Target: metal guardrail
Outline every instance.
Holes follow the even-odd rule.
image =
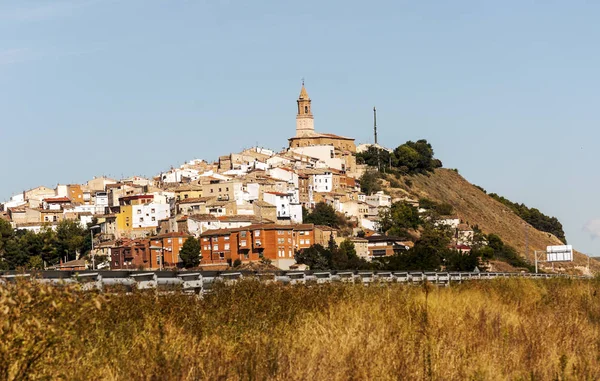
[[[284,284],[321,284],[337,282],[346,282],[363,284],[382,283],[420,284],[425,281],[442,286],[474,280],[486,280],[498,278],[517,277],[537,279],[558,278],[580,278],[585,279],[590,277],[551,274],[480,272],[422,272],[418,271],[408,272],[386,271],[290,271],[268,272],[211,271],[207,272],[169,271],[48,271],[26,274],[6,272],[0,274],[0,284],[13,283],[21,279],[28,279],[50,284],[61,285],[73,284],[79,285],[83,291],[96,290],[102,291],[120,288],[130,291],[135,290],[150,290],[154,289],[166,291],[175,290],[199,294],[210,291],[215,283],[232,284],[244,278],[257,279],[263,282],[274,282]]]

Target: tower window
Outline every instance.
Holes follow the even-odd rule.
[[[308,114],[308,106],[305,106],[305,113]]]

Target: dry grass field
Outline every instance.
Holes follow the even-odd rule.
[[[557,279],[545,280],[499,279],[491,281],[476,281],[446,288],[394,285],[364,287],[360,285],[286,286],[245,281],[232,286],[223,286],[203,298],[179,294],[133,293],[96,294],[73,289],[26,283],[0,287],[0,380],[46,379],[97,380],[395,380],[570,380],[600,379],[600,281]]]

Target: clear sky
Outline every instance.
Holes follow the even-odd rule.
[[[193,158],[213,159],[257,144],[280,150],[295,130],[296,101],[302,76],[312,99],[316,130],[356,137],[358,143],[372,141],[372,106],[377,105],[380,142],[392,148],[408,140],[427,138],[446,167],[457,168],[470,182],[561,219],[569,241],[583,252],[600,256],[600,216],[598,163],[600,138],[599,16],[600,2],[507,0],[503,1],[279,1],[77,0],[29,1],[0,1],[0,132],[2,172],[0,200],[7,200],[12,194],[39,185],[54,186],[58,183],[82,183],[94,176],[152,175]]]

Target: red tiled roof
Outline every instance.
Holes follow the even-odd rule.
[[[67,197],[56,197],[54,198],[47,198],[43,199],[44,202],[51,203],[70,202],[72,201]]]
[[[287,193],[277,192],[266,192],[264,193],[272,194],[278,196],[283,197],[292,196],[288,194]]]

